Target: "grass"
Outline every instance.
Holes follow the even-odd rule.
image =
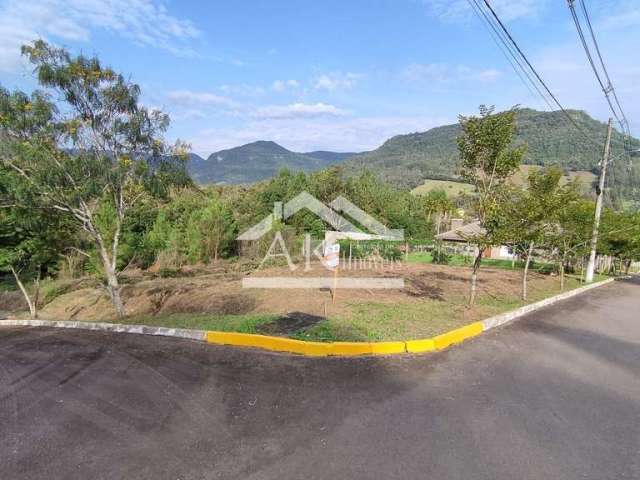
[[[472,185],[462,182],[438,180],[426,179],[423,184],[418,186],[412,190],[413,195],[421,195],[433,191],[441,190],[446,192],[448,197],[456,197],[463,193],[469,194],[473,193],[474,189]],[[591,186],[596,177],[592,172],[586,171],[568,171],[561,179],[562,184],[566,184],[569,182],[577,179],[580,185],[582,193],[585,193],[591,190]],[[522,186],[526,184],[528,176],[531,171],[540,169],[540,166],[530,165],[521,165],[519,171],[512,177],[511,181],[516,185]]]
[[[112,320],[113,323],[125,322],[129,324],[146,325],[162,327],[204,330],[229,331],[244,333],[256,333],[259,326],[273,321],[279,316],[268,314],[219,315],[213,314],[200,314],[181,313],[167,315],[130,317],[123,320]]]
[[[463,193],[472,193],[474,189],[473,185],[461,182],[426,179],[423,184],[413,189],[412,192],[415,195],[421,195],[433,191],[445,191],[448,197],[456,197]]]
[[[557,281],[543,288],[531,289],[527,301],[523,301],[519,295],[505,295],[498,298],[483,294],[479,296],[475,307],[471,310],[467,308],[467,298],[463,296],[447,301],[428,299],[407,303],[399,303],[389,304],[372,302],[351,305],[351,315],[338,318],[330,318],[311,327],[295,333],[294,338],[312,341],[391,341],[412,339],[429,338],[466,325],[473,322],[519,308],[527,304],[536,302],[560,293]],[[582,285],[578,277],[566,276],[565,292],[574,289]],[[601,276],[595,281],[599,281],[607,277]]]
[[[473,309],[468,309],[466,295],[459,295],[445,300],[418,298],[408,302],[369,302],[349,303],[344,315],[332,316],[309,327],[290,333],[288,337],[300,340],[325,342],[340,341],[397,341],[410,339],[429,338],[476,321],[506,312],[560,293],[558,278],[553,276],[553,280],[537,286],[530,285],[529,299],[525,302],[516,294],[496,296],[481,292]],[[126,318],[126,323],[190,329],[225,331],[254,334],[262,332],[260,327],[277,320],[279,315],[263,314],[223,315],[209,314],[173,314],[158,316],[142,316]],[[583,285],[578,276],[566,275],[565,292]],[[606,276],[597,274],[595,281],[604,280]]]
[[[506,269],[523,269],[525,261],[516,261],[513,265],[511,260],[485,258],[481,261],[483,266]],[[409,263],[432,263],[432,257],[431,253],[425,252],[416,252],[414,253],[410,253],[408,259]],[[473,260],[472,257],[467,257],[457,254],[453,254],[448,265],[453,266],[470,266]],[[529,268],[533,271],[537,271],[547,269],[553,264],[542,262],[532,262]]]

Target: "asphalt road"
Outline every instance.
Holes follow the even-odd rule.
[[[0,479],[268,479],[640,479],[640,280],[609,285],[547,309],[444,352],[412,357],[340,359],[312,359],[206,345],[184,340],[92,332],[23,328],[0,329]]]

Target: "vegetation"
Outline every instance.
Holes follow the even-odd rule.
[[[462,162],[458,152],[456,140],[461,132],[461,126],[456,124],[438,127],[424,132],[396,136],[388,140],[378,149],[348,158],[343,165],[348,172],[358,172],[365,168],[375,171],[381,179],[402,188],[414,188],[420,185],[427,179],[460,181]],[[578,135],[561,111],[545,112],[522,108],[516,111],[516,121],[518,128],[513,138],[513,147],[527,146],[522,162],[528,165],[557,166],[568,172],[575,171],[598,172],[601,153]],[[614,162],[612,177],[612,200],[620,206],[624,200],[640,203],[640,162],[631,162],[629,158],[622,156],[621,161]],[[569,110],[571,116],[591,138],[604,140],[606,125],[592,118],[583,111]],[[623,145],[623,135],[614,130],[613,145]],[[631,148],[640,148],[640,140],[631,138]],[[614,148],[612,155],[621,155],[621,148]]]
[[[476,216],[483,232],[467,240],[479,247],[473,266],[469,304],[474,306],[477,289],[477,275],[485,249],[505,243],[507,231],[506,227],[512,220],[502,215],[509,198],[506,195],[506,182],[520,166],[525,149],[521,147],[514,148],[510,147],[515,129],[515,111],[511,111],[494,114],[493,109],[481,105],[480,116],[460,117],[462,132],[458,139],[458,147],[462,164],[462,177],[474,185],[477,193],[474,203]]]
[[[522,284],[522,299],[527,300],[527,276],[531,259],[535,248],[543,248],[551,251],[550,244],[559,234],[560,226],[559,222],[565,206],[573,203],[578,197],[578,183],[573,183],[562,186],[560,182],[562,175],[561,170],[556,167],[551,167],[545,171],[539,170],[532,170],[529,176],[526,189],[514,189],[507,202],[502,209],[502,213],[505,217],[504,223],[509,241],[525,260]]]
[[[248,183],[271,178],[281,169],[287,169],[307,172],[322,169],[341,162],[353,154],[320,151],[316,152],[302,153],[293,152],[271,141],[259,141],[233,148],[212,153],[206,160],[192,154],[189,164],[189,171],[195,181],[201,184],[224,183]]]
[[[33,45],[23,47],[23,52],[34,66],[40,85],[65,100],[59,109],[44,92],[36,92],[29,97],[21,92],[0,91],[3,179],[9,183],[9,188],[3,189],[17,208],[36,210],[41,209],[57,211],[81,228],[93,244],[101,264],[106,286],[118,316],[124,316],[118,277],[118,258],[123,227],[131,207],[146,195],[162,191],[166,183],[175,181],[177,170],[170,163],[180,145],[172,149],[166,146],[161,137],[168,124],[168,117],[157,111],[150,111],[139,104],[139,87],[128,82],[109,68],[102,66],[97,58],[73,57],[64,50],[53,47],[42,41],[36,41]]]
[[[460,125],[413,136],[415,153],[434,154],[432,139],[457,135],[456,161],[459,175],[474,192],[453,197],[439,188],[417,195],[400,189],[367,170],[356,174],[338,165],[312,172],[281,169],[275,177],[247,185],[220,185],[198,188],[186,173],[187,146],[180,142],[169,146],[162,137],[170,121],[165,114],[140,105],[140,88],[95,59],[74,55],[39,40],[24,49],[42,89],[29,94],[0,88],[0,272],[1,288],[23,296],[33,319],[43,304],[72,289],[100,283],[108,293],[118,318],[126,314],[121,294],[125,269],[140,268],[142,275],[168,277],[181,275],[192,266],[213,265],[208,271],[239,269],[257,264],[271,242],[269,235],[244,248],[235,240],[238,235],[272,213],[275,202],[286,202],[305,191],[327,204],[342,195],[391,229],[404,229],[405,245],[389,242],[344,242],[342,248],[356,258],[380,257],[397,262],[403,259],[412,243],[427,248],[428,253],[409,255],[409,262],[424,260],[439,264],[472,265],[469,305],[483,306],[487,299],[478,296],[477,277],[481,264],[510,268],[521,264],[482,258],[486,248],[507,243],[520,253],[523,269],[521,301],[537,297],[526,294],[528,270],[539,272],[557,271],[564,289],[565,272],[574,274],[586,253],[593,221],[593,201],[584,197],[576,182],[567,182],[560,168],[531,169],[525,181],[513,181],[523,158],[535,162],[552,152],[533,146],[534,155],[521,144],[522,133],[546,126],[548,117],[529,110],[494,113],[491,108],[481,107],[479,116],[460,117]],[[640,213],[611,202],[603,214],[598,253],[611,256],[611,270],[627,272],[632,262],[640,259]],[[437,245],[433,237],[451,226],[451,219],[462,211],[467,221],[479,220],[483,232],[466,240],[479,247],[473,262]],[[302,210],[274,227],[298,253],[306,233],[316,241],[322,239],[327,225],[310,211]],[[166,319],[167,325],[205,325],[250,331],[268,320],[266,316],[225,318],[191,315]],[[413,294],[425,304],[413,307],[401,306],[396,310],[416,320],[430,308],[436,313],[441,306],[422,289]],[[378,319],[375,313],[360,307],[350,318],[360,319],[356,336],[390,338],[390,333],[363,332],[366,318]],[[337,334],[331,321],[298,334],[302,335],[348,338],[346,333]],[[316,158],[329,162],[341,160],[329,152],[315,152]],[[277,144],[252,146],[285,155]],[[391,307],[380,308],[380,321],[398,316],[387,316]],[[389,141],[387,147],[407,141],[405,135]],[[166,320],[136,317],[135,321],[161,323]],[[577,161],[563,166],[586,167]],[[281,164],[267,162],[269,170]]]

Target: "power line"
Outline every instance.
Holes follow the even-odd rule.
[[[500,19],[488,0],[483,0],[493,17],[517,52],[522,59],[549,96],[575,128],[580,132],[585,139],[601,148],[602,144],[594,140],[581,128],[567,111],[550,89],[536,70],[504,24]]]
[[[625,124],[616,110],[610,97],[610,93],[615,91],[604,66],[604,62],[600,53],[590,21],[588,21],[592,39],[596,48],[599,57],[600,63],[603,67],[607,80],[607,84],[604,83],[596,66],[589,47],[586,40],[579,18],[574,5],[575,0],[568,0],[568,5],[581,42],[589,63],[602,90],[613,114],[625,134],[626,132]],[[584,1],[581,1],[583,11],[588,19],[588,15]],[[620,107],[621,114],[624,118],[624,113]]]
[[[529,91],[533,97],[537,96],[533,89],[534,89],[552,111],[553,108],[547,97],[542,92],[530,74],[522,64],[520,59],[509,43],[505,39],[502,33],[491,20],[478,2],[478,0],[467,0],[469,4],[489,33],[492,39],[498,48],[502,53],[517,75]]]
[[[580,0],[581,5],[591,36],[594,45],[603,71],[608,83],[608,85],[624,121],[623,132],[626,126],[626,132],[630,137],[629,124],[627,119],[609,75],[602,56],[592,25],[588,11],[584,0]]]

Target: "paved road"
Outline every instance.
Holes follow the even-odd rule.
[[[619,282],[565,302],[442,353],[399,358],[311,359],[205,345],[183,340],[91,332],[17,328],[0,330],[0,479],[203,479],[226,478],[251,479],[640,479],[640,281]]]

